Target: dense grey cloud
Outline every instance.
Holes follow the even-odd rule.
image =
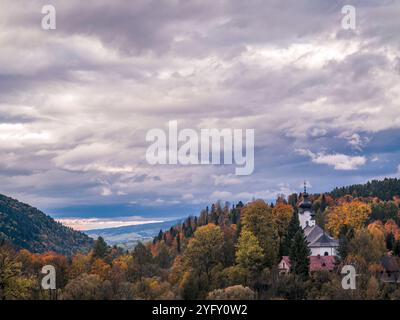
[[[189,205],[206,203],[220,198],[228,201],[248,200],[254,197],[272,199],[279,193],[297,192],[305,178],[316,191],[328,190],[337,185],[360,182],[376,177],[398,175],[400,122],[399,13],[399,1],[318,1],[312,0],[228,1],[172,0],[104,1],[51,1],[57,11],[57,30],[41,30],[41,9],[48,1],[18,1],[4,0],[0,14],[0,173],[2,180],[0,191],[45,208],[53,208],[79,204],[124,203],[137,202],[150,206]],[[233,166],[149,166],[146,161],[146,131],[155,128],[166,128],[168,120],[178,120],[179,128],[254,128],[256,133],[255,171],[252,176],[236,177]],[[341,25],[341,7],[348,4],[355,5],[357,12],[356,30],[344,30]]]

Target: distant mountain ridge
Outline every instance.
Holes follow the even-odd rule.
[[[85,233],[77,231],[63,225],[34,207],[30,206],[15,199],[0,194],[0,241],[4,239],[18,248],[26,249],[32,252],[40,253],[51,251],[70,256],[77,252],[86,252],[93,246],[94,238],[101,236],[111,245],[115,244],[127,249],[134,247],[139,241],[143,242],[151,240],[160,230],[165,230],[174,226],[184,224],[190,229],[191,223],[190,218],[164,222],[104,229],[85,231]],[[377,197],[383,200],[389,200],[395,197],[400,197],[400,179],[394,178],[386,178],[382,180],[373,180],[364,184],[360,184],[336,188],[325,194],[329,194],[334,198],[339,198],[349,194],[355,197]]]
[[[110,228],[88,230],[83,232],[95,239],[100,236],[110,245],[116,245],[125,249],[129,250],[133,248],[138,242],[146,242],[151,240],[158,234],[160,230],[164,230],[168,229],[172,226],[181,223],[184,219],[176,219],[172,220],[168,220],[163,222],[147,223],[138,225],[134,225]]]
[[[0,194],[0,240],[4,240],[19,248],[28,250],[32,252],[39,253],[50,251],[70,256],[77,252],[86,252],[93,246],[93,239],[81,232],[76,231],[57,222],[54,219],[35,208],[12,198]]]

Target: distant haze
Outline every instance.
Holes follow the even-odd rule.
[[[144,224],[153,223],[158,223],[166,220],[155,220],[147,219],[140,217],[132,217],[126,218],[116,217],[114,218],[103,219],[101,218],[91,218],[87,219],[83,218],[75,218],[55,219],[59,222],[76,230],[81,230],[79,231],[88,230],[99,229],[112,228],[126,226],[140,225]]]

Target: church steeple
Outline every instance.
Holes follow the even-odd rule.
[[[303,198],[299,205],[299,217],[300,225],[301,225],[303,229],[307,226],[314,226],[315,224],[315,214],[312,209],[312,204],[310,200],[309,195],[307,192],[307,183],[308,182],[304,181],[304,189]]]
[[[312,205],[309,199],[309,196],[307,192],[307,184],[305,180],[304,182],[304,186],[303,201],[300,203],[299,208],[306,209],[311,209]]]

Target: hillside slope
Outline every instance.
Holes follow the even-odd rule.
[[[392,200],[394,196],[400,197],[400,179],[394,178],[386,178],[382,180],[373,180],[368,182],[364,184],[359,184],[337,188],[335,188],[330,194],[335,198],[342,197],[346,195],[350,195],[354,197],[377,197],[382,200]]]
[[[85,234],[64,226],[39,210],[9,197],[0,194],[0,238],[12,243],[15,247],[26,249],[32,252],[41,253],[48,251],[52,251],[66,255],[71,255],[77,252],[87,252],[93,243],[93,240]]]

